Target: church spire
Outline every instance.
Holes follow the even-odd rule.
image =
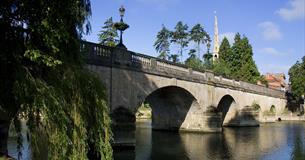
[[[219,49],[219,41],[218,28],[218,24],[217,20],[216,11],[214,11],[215,15],[214,30],[214,39],[213,54],[213,61],[215,61],[218,57],[219,59],[219,53],[218,55]]]

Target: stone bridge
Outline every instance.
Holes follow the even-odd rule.
[[[113,121],[115,125],[122,126],[135,123],[135,114],[142,103],[149,103],[152,109],[152,129],[209,132],[220,132],[223,126],[258,126],[259,122],[265,121],[264,116],[273,115],[274,119],[283,112],[286,104],[285,93],[281,91],[232,79],[229,79],[216,75],[212,72],[207,70],[203,71],[194,70],[184,65],[170,62],[153,57],[118,48],[107,47],[89,42],[81,42],[81,50],[86,60],[88,69],[98,74],[106,86],[109,104]]]

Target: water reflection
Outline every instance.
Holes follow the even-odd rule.
[[[144,120],[137,122],[136,135],[136,149],[134,150],[114,151],[114,160],[151,160],[160,160],[164,159],[168,160],[183,160],[188,159],[192,160],[205,159],[230,159],[234,160],[247,159],[261,159],[265,160],[282,159],[305,160],[305,122],[284,122],[260,125],[260,127],[236,128],[224,128],[223,133],[216,134],[212,133],[207,134],[189,133],[163,132],[151,130],[151,121]],[[16,138],[10,138],[8,147],[10,155],[17,157],[16,146]],[[22,159],[30,159],[28,152],[29,145],[25,138]]]
[[[212,133],[207,134],[189,133],[162,132],[158,131],[151,131],[150,125],[150,121],[137,122],[136,139],[136,151],[115,152],[115,159],[135,159],[139,160],[152,159],[160,160],[161,159],[173,159],[171,160],[188,159],[194,160],[201,159],[270,159],[305,159],[305,123],[287,122],[262,125],[261,127],[237,128],[225,128],[223,133],[216,134]]]

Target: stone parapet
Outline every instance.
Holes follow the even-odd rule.
[[[227,78],[220,76],[215,75],[212,71],[206,70],[197,70],[188,68],[186,65],[175,63],[147,55],[137,53],[123,49],[110,47],[105,46],[89,42],[82,41],[80,47],[81,52],[84,57],[87,64],[104,66],[109,67],[119,68],[141,72],[167,77],[179,79],[199,83],[208,84],[214,86],[233,89],[242,91],[284,99],[285,97],[285,92],[278,90],[273,89],[262,86]]]

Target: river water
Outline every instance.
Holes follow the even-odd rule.
[[[305,122],[282,122],[263,124],[259,127],[235,128],[224,128],[223,133],[185,133],[169,132],[151,131],[151,120],[142,120],[136,122],[136,150],[114,151],[114,160],[199,160],[214,160],[221,159],[244,160],[252,159],[255,160],[259,159],[268,160],[287,160],[291,159],[300,160],[305,160]],[[9,138],[9,153],[15,157],[17,157],[16,146],[16,138]],[[24,140],[23,159],[30,159],[28,152],[29,146],[25,138]]]
[[[268,160],[285,160],[294,159],[305,160],[305,122],[282,122],[263,124],[259,127],[233,128],[224,128],[223,133],[181,133],[171,132],[151,131],[151,120],[142,120],[137,122],[136,133],[136,146],[135,150],[123,151],[114,151],[114,160],[151,160],[210,160],[222,159],[243,160],[251,159],[255,160],[259,159]]]

